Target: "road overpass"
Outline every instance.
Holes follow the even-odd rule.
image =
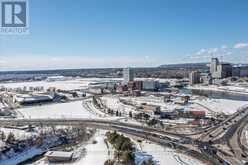
[[[184,154],[186,154],[199,160],[207,164],[212,164],[216,165],[219,164],[219,160],[212,157],[198,149],[198,144],[192,139],[183,135],[178,134],[164,131],[164,130],[157,129],[139,125],[128,123],[124,123],[116,121],[103,119],[0,119],[0,126],[29,125],[45,126],[68,125],[83,126],[109,130],[115,130],[123,133],[128,134],[147,139],[151,141],[167,147],[172,147],[177,150]]]

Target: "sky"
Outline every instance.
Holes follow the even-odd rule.
[[[224,61],[236,63],[248,63],[248,0],[72,0],[29,0],[29,34],[23,35],[0,35],[0,70],[30,70],[70,68],[134,67],[151,67],[163,64],[185,63],[192,62],[208,62],[212,56],[217,57]]]

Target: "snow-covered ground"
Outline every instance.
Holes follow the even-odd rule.
[[[215,112],[219,112],[227,114],[231,114],[236,112],[238,109],[239,108],[247,104],[248,104],[248,102],[246,101],[240,101],[225,99],[212,99],[206,98],[208,99],[198,99],[193,102],[195,102],[200,104],[204,106],[209,108],[210,109]]]
[[[176,153],[174,150],[167,148],[161,146],[150,142],[144,141],[141,143],[135,142],[138,151],[135,153],[136,157],[136,163],[152,158],[155,163],[156,161],[156,165],[198,165],[202,164],[201,162],[195,159],[188,156]],[[104,164],[105,161],[109,159],[113,159],[113,151],[111,147],[111,145],[109,149],[108,148],[104,141],[105,137],[105,132],[107,131],[101,131],[101,130],[97,132],[93,138],[93,140],[95,140],[98,142],[96,144],[90,143],[85,146],[86,152],[86,154],[75,162],[66,163],[58,164],[56,165],[70,165],[68,164],[75,165],[100,165]],[[44,159],[41,159],[34,163],[36,165],[52,165]]]
[[[102,97],[102,101],[107,107],[111,109],[116,110],[123,112],[127,114],[130,112],[128,111],[135,111],[135,107],[128,105],[126,105],[121,102],[120,103],[119,97],[115,96],[107,95],[109,96],[104,96]]]
[[[90,83],[94,83],[103,82],[114,80],[121,80],[119,79],[101,78],[74,78],[74,79],[62,81],[40,81],[22,82],[3,83],[0,83],[0,87],[1,86],[8,88],[23,88],[25,85],[27,88],[32,87],[42,86],[45,88],[43,89],[48,89],[50,87],[55,87],[58,89],[67,90],[80,89],[84,89],[88,87]]]
[[[140,105],[144,103],[152,105],[160,106],[161,110],[167,111],[171,111],[175,109],[176,108],[182,108],[182,106],[174,104],[175,103],[166,103],[164,102],[164,98],[162,97],[151,96],[153,95],[149,96],[133,97],[121,97],[121,99],[123,99],[132,103],[132,104],[139,105]]]
[[[174,150],[167,148],[165,148],[159,145],[152,143],[144,141],[141,144],[139,148],[140,152],[136,152],[137,159],[139,159],[135,161],[147,160],[151,158],[152,158],[156,165],[198,165],[202,164],[201,162],[195,159],[188,156],[176,153]]]
[[[100,131],[92,138],[98,143],[93,144],[93,143],[88,144],[85,146],[86,152],[85,156],[74,162],[66,163],[60,163],[62,164],[56,163],[56,165],[68,165],[70,165],[68,164],[75,165],[103,165],[105,161],[109,159],[108,153],[108,149],[104,141],[105,137],[105,131]],[[36,165],[51,165],[51,163],[50,163],[45,160],[40,160],[34,163]]]
[[[105,135],[104,133],[100,131],[100,133],[96,135],[94,139],[98,142],[95,144],[88,144],[86,147],[86,151],[87,153],[85,157],[80,159],[80,160],[72,164],[75,165],[99,165],[104,164],[105,161],[109,158],[108,155],[108,150],[106,145],[104,141]]]
[[[96,116],[85,109],[82,105],[82,101],[73,101],[75,102],[62,103],[54,104],[50,104],[38,106],[26,107],[18,109],[17,111],[21,113],[21,114],[23,114],[18,117],[33,118],[95,118]]]
[[[4,128],[0,128],[0,131],[3,131],[5,133],[6,137],[7,137],[9,133],[13,133],[16,139],[21,140],[23,140],[33,136],[34,135],[36,134],[33,132],[29,132],[22,130],[14,129]]]
[[[233,86],[229,85],[231,86],[223,86],[211,85],[205,86],[199,85],[196,85],[192,86],[188,86],[189,89],[199,89],[203,90],[216,91],[226,91],[224,92],[228,91],[236,93],[248,93],[248,91],[247,87],[237,86],[231,85]]]
[[[14,153],[13,150],[9,151],[9,156],[11,155],[11,157],[3,157],[5,156],[1,155],[2,156],[0,161],[0,165],[15,165],[20,163],[24,161],[37,155],[39,155],[43,153],[44,152],[46,152],[49,147],[51,147],[55,146],[59,144],[61,144],[61,142],[58,137],[47,137],[44,141],[42,146],[38,148],[34,146],[34,147],[29,148],[20,153]]]

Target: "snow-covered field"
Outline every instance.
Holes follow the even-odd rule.
[[[239,108],[247,104],[248,104],[248,102],[246,101],[240,101],[225,99],[203,99],[199,100],[200,99],[193,101],[197,103],[198,103],[204,106],[209,108],[211,110],[215,112],[219,112],[227,114],[231,114],[236,112],[238,109]]]
[[[85,156],[76,161],[72,163],[61,163],[63,164],[55,163],[58,165],[70,165],[68,164],[75,165],[103,165],[106,160],[108,160],[108,149],[104,141],[105,135],[105,131],[100,131],[92,138],[98,142],[95,144],[92,143],[88,144],[85,146],[86,152]],[[50,163],[45,160],[41,160],[34,163],[36,165],[50,165]]]
[[[106,145],[104,141],[104,139],[105,137],[103,132],[102,132],[98,134],[97,134],[94,139],[98,142],[95,144],[88,144],[86,147],[86,151],[87,153],[85,157],[80,159],[80,160],[72,164],[75,165],[99,165],[104,164],[104,163],[108,158],[108,150]]]
[[[119,79],[99,78],[74,78],[74,79],[62,81],[40,81],[22,82],[18,82],[4,83],[0,83],[0,87],[1,86],[8,88],[23,88],[25,85],[27,88],[32,87],[42,86],[45,88],[43,89],[48,89],[50,87],[55,87],[58,89],[66,90],[83,89],[87,88],[90,83],[104,82],[114,80],[119,80]]]
[[[96,116],[85,109],[82,105],[82,101],[76,101],[72,102],[65,103],[51,104],[38,106],[26,107],[18,109],[17,111],[21,113],[22,115],[18,116],[21,118],[21,117],[30,118],[95,118]]]
[[[136,155],[140,157],[140,159],[146,160],[152,158],[156,164],[157,165],[198,165],[202,164],[201,162],[193,158],[180,154],[176,153],[174,150],[162,147],[162,146],[152,143],[144,141],[143,141],[140,146],[139,149],[141,152],[137,152]]]
[[[126,105],[121,102],[120,103],[119,97],[108,95],[109,96],[104,96],[102,97],[102,101],[107,107],[111,109],[116,110],[123,112],[127,114],[130,112],[128,111],[135,111],[135,107],[128,105]]]

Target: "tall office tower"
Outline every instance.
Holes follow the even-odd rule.
[[[211,59],[210,68],[210,72],[212,77],[216,79],[220,79],[230,77],[232,76],[232,65],[228,63],[220,63],[218,59],[219,58],[213,58]]]
[[[190,73],[189,77],[190,85],[192,85],[200,83],[200,72],[196,71],[194,71]]]
[[[213,75],[216,71],[217,73],[217,68],[219,64],[219,62],[218,58],[212,58],[211,60],[210,69],[210,73]]]
[[[129,68],[124,68],[123,71],[123,75],[124,81],[123,79],[123,84],[127,85],[128,83],[129,82],[134,80],[134,73],[133,69]]]

